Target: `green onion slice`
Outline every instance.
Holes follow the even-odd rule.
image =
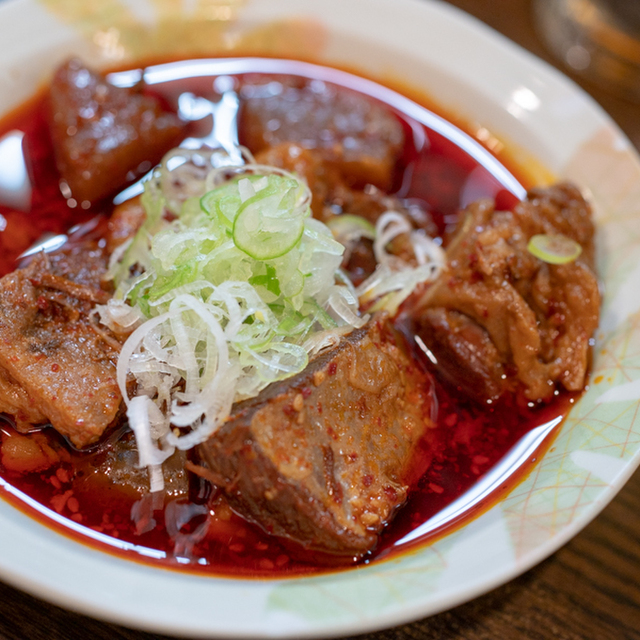
[[[302,194],[299,181],[276,175],[268,175],[265,180],[266,185],[242,202],[234,219],[232,234],[235,245],[255,260],[270,260],[284,255],[297,245],[304,231],[304,219],[310,215],[310,209],[297,206]],[[239,190],[248,186],[239,181]]]
[[[566,236],[558,234],[554,235],[548,234],[538,234],[531,237],[528,244],[527,248],[530,253],[541,260],[548,263],[557,265],[570,263],[578,258],[582,254],[582,249],[581,245],[572,239]]]
[[[374,240],[376,236],[376,230],[375,226],[363,217],[351,214],[341,214],[330,219],[327,224],[336,240],[342,244],[346,244],[350,241],[357,240],[364,238]]]
[[[266,180],[264,176],[254,175],[249,175],[234,179],[208,192],[201,198],[200,203],[201,207],[209,216],[217,218],[221,225],[230,232],[232,231],[235,218],[239,211],[243,201],[239,186],[240,180],[248,180],[252,188],[254,193],[264,187]],[[247,188],[245,183],[245,193]]]

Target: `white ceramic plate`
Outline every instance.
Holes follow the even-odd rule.
[[[441,103],[518,149],[521,158],[536,158],[556,176],[572,178],[591,194],[596,207],[600,241],[599,266],[605,286],[603,317],[596,347],[590,388],[571,412],[553,446],[522,484],[484,515],[432,545],[393,560],[334,575],[282,581],[255,581],[212,579],[156,569],[108,556],[56,534],[0,500],[0,574],[4,580],[57,604],[101,618],[164,633],[208,637],[313,637],[356,633],[398,624],[449,608],[505,582],[549,555],[584,527],[616,493],[640,462],[640,423],[636,409],[640,391],[640,296],[636,295],[640,271],[640,164],[630,145],[599,107],[563,76],[472,19],[446,5],[422,0],[194,0],[177,9],[171,0],[129,0],[83,3],[60,0],[9,0],[0,4],[0,114],[27,98],[57,62],[73,52],[103,67],[144,56],[231,53],[237,50],[311,59],[321,63],[345,65],[381,79],[392,78],[423,89]]]

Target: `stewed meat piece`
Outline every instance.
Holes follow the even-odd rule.
[[[106,257],[103,248],[87,244],[53,256],[38,254],[25,269],[20,269],[0,279],[0,411],[12,415],[18,429],[27,431],[40,424],[50,424],[79,448],[95,442],[120,415],[122,399],[116,380],[115,364],[118,353],[92,321],[89,314],[96,303],[105,303],[109,295],[99,287],[99,279],[106,267]]]
[[[285,142],[297,143],[303,148],[317,150],[338,169],[343,176],[360,185],[371,183],[386,191],[391,187],[394,169],[404,146],[404,133],[401,123],[391,112],[373,99],[332,83],[289,76],[261,76],[256,81],[248,80],[241,89],[243,142],[255,153]]]
[[[149,170],[160,160],[163,154],[179,142],[183,134],[183,125],[175,114],[165,111],[158,100],[141,92],[141,87],[122,88],[111,85],[100,75],[89,69],[76,59],[72,59],[58,69],[53,79],[50,91],[50,127],[57,167],[71,194],[79,202],[99,200]]]
[[[261,526],[267,532],[292,539],[311,549],[347,556],[360,556],[375,546],[378,535],[406,499],[415,454],[420,451],[422,468],[427,467],[430,450],[428,445],[435,409],[430,377],[420,369],[404,350],[400,340],[384,317],[377,317],[345,338],[334,348],[316,357],[305,371],[293,378],[270,386],[256,398],[237,405],[231,420],[198,449],[208,469],[208,476],[224,493],[228,501],[239,514]]]
[[[418,335],[437,359],[440,370],[455,384],[481,400],[495,400],[506,391],[521,388],[528,400],[548,400],[553,394],[557,382],[573,392],[583,388],[588,365],[589,342],[598,324],[600,300],[597,278],[594,273],[594,227],[590,207],[575,187],[569,184],[560,184],[547,189],[535,189],[511,211],[495,211],[493,202],[485,201],[471,204],[461,218],[460,228],[447,250],[447,266],[440,278],[411,307]],[[548,264],[527,251],[528,241],[535,234],[563,235],[578,242],[583,249],[579,258],[565,264]]]

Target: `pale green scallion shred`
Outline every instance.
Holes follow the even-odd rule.
[[[197,184],[190,184],[185,198],[171,186],[171,213],[176,213],[177,203],[182,203],[177,216],[170,221],[163,217],[168,197],[162,189],[175,183],[164,166],[146,185],[143,201],[147,214],[145,223],[111,269],[119,298],[134,306],[147,321],[135,330],[122,349],[127,361],[118,363],[118,380],[128,405],[127,381],[132,374],[137,383],[137,395],[146,395],[149,418],[132,425],[137,437],[147,439],[139,451],[151,451],[139,464],[156,466],[172,447],[188,448],[210,436],[226,420],[233,402],[255,395],[269,384],[302,371],[309,361],[305,346],[315,334],[331,343],[331,331],[342,333],[363,324],[352,289],[336,278],[344,250],[325,225],[310,217],[310,193],[303,181],[279,169],[248,165],[241,167],[216,167],[208,178],[198,174]],[[182,163],[179,168],[182,177],[196,173]],[[136,403],[130,419],[137,420],[143,404]],[[193,193],[206,184],[220,185],[204,193]]]

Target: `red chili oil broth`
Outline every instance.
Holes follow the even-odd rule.
[[[38,472],[19,474],[0,468],[4,496],[14,504],[59,531],[78,540],[132,560],[215,575],[268,578],[312,574],[354,565],[353,559],[335,559],[302,550],[296,545],[270,536],[214,501],[209,509],[211,486],[192,475],[187,498],[143,496],[96,473],[111,446],[107,440],[90,452],[76,452],[50,427],[27,437],[37,438],[49,459]],[[469,403],[457,392],[441,384],[435,376],[438,405],[437,427],[443,443],[425,472],[416,461],[416,479],[408,501],[381,537],[378,547],[360,562],[366,563],[401,552],[451,531],[493,504],[528,473],[532,462],[548,445],[554,427],[568,411],[574,397],[561,393],[552,403],[541,407],[522,406],[513,399],[485,407]],[[172,63],[148,68],[144,76],[150,91],[174,106],[183,91],[212,98],[214,77],[227,74],[238,82],[264,74],[290,74],[318,78],[358,90],[387,105],[403,123],[407,140],[395,181],[395,194],[420,202],[443,234],[454,221],[458,210],[469,202],[484,197],[494,197],[499,208],[509,208],[525,194],[520,182],[480,143],[441,116],[387,88],[340,71],[296,62],[264,59],[223,59]],[[99,203],[86,210],[62,196],[47,127],[45,91],[0,121],[0,170],[15,157],[3,157],[3,142],[10,134],[20,141],[31,192],[30,205],[17,207],[0,181],[0,276],[16,268],[16,258],[46,232],[60,234],[100,213],[110,213],[111,203]],[[495,479],[491,475],[511,450],[529,434],[537,435]],[[122,86],[140,79],[142,70],[114,74],[114,80]],[[7,422],[0,422],[3,448],[19,436]],[[444,522],[433,521],[457,500],[464,503]],[[100,233],[102,223],[91,233]]]

